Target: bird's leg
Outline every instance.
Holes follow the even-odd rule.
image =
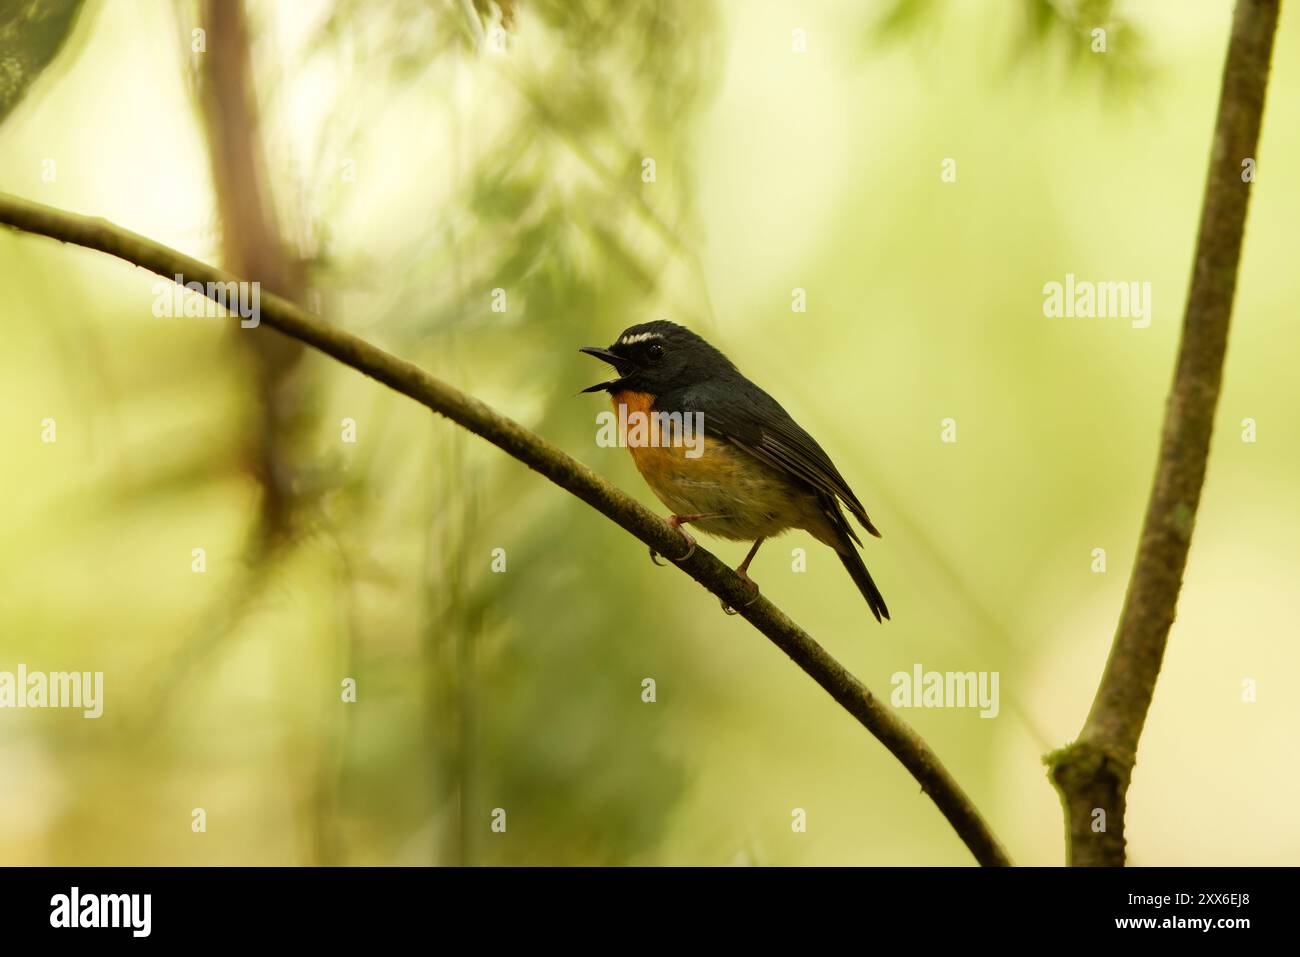
[[[724,517],[721,513],[703,513],[699,514],[682,515],[672,514],[667,520],[668,524],[679,532],[687,544],[687,550],[685,554],[674,561],[681,562],[690,558],[694,553],[697,543],[693,536],[682,527],[685,523],[715,518]],[[661,566],[665,563],[658,561],[658,554],[652,546],[649,550],[651,561],[655,564]]]
[[[741,578],[752,586],[754,596],[742,607],[747,607],[759,598],[759,587],[748,575],[748,568],[764,540],[761,536],[755,542],[743,562],[737,567],[736,572]],[[736,610],[731,608],[723,600],[722,605],[724,612],[730,615],[738,614]]]

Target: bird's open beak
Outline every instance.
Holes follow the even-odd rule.
[[[599,359],[615,367],[621,374],[624,368],[628,366],[627,360],[606,349],[598,347],[582,347],[579,351]],[[580,391],[587,393],[608,390],[619,383],[622,379],[614,379],[596,384]]]

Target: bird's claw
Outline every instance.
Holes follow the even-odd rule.
[[[697,545],[696,540],[682,526],[682,521],[675,515],[669,518],[669,524],[676,529],[688,546],[685,554],[678,558],[671,560],[677,563],[681,563],[691,558],[695,552]],[[649,552],[652,563],[661,567],[667,564],[658,560],[661,555],[651,546]]]
[[[697,547],[695,542],[691,541],[685,554],[673,561],[680,563],[685,561],[692,557]],[[662,567],[667,564],[659,560],[660,554],[651,546],[649,553],[652,563]]]
[[[757,601],[760,596],[760,590],[758,585],[746,575],[742,573],[742,577],[747,581],[752,588],[753,594],[751,598],[741,608],[748,608]],[[738,610],[730,607],[725,600],[720,602],[723,610],[728,616],[733,616],[739,613]]]

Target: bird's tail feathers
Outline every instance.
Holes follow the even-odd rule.
[[[866,600],[877,621],[890,618],[889,612],[882,595],[868,571],[861,556],[852,544],[845,543],[845,548],[836,550],[844,566]]]
[[[861,556],[855,546],[855,542],[860,542],[834,499],[828,497],[821,499],[822,513],[826,523],[813,533],[821,540],[835,549],[843,564],[862,594],[876,619],[882,623],[890,617],[883,597],[869,573]],[[868,531],[878,535],[868,521],[866,525]]]

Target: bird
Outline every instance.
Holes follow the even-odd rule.
[[[836,552],[878,622],[889,619],[889,611],[856,546],[863,544],[843,512],[845,508],[871,537],[882,537],[861,503],[822,447],[774,398],[744,375],[723,353],[688,328],[664,319],[627,327],[608,348],[588,346],[578,350],[612,365],[618,376],[580,391],[609,393],[637,469],[658,499],[672,512],[667,522],[682,535],[686,548],[678,563],[693,555],[697,542],[684,526],[689,525],[717,538],[754,543],[736,571],[752,589],[755,602],[760,590],[747,571],[763,541],[791,529],[803,529]],[[640,442],[629,440],[637,416],[665,425],[699,423],[703,428],[699,442],[664,440],[663,431],[642,430]],[[660,565],[652,547],[651,560]]]

